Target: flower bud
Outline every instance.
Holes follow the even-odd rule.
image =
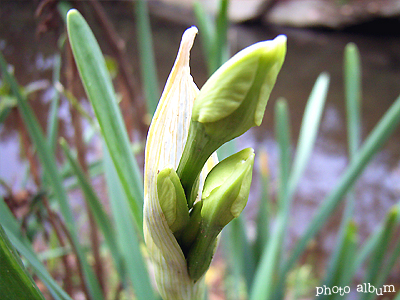
[[[252,148],[247,148],[223,160],[212,169],[205,180],[202,196],[201,221],[199,230],[196,239],[191,247],[187,258],[189,274],[192,279],[196,281],[203,275],[210,265],[216,245],[216,238],[223,228],[234,218],[238,217],[246,205],[250,189],[254,159],[254,152]]]
[[[173,168],[166,168],[158,173],[157,178],[157,185],[158,199],[163,213],[166,219],[168,225],[171,230],[175,236],[179,235],[180,231],[185,227],[189,220],[189,215],[187,203],[184,191],[181,185],[180,180]]]
[[[246,48],[238,53],[216,71],[203,86],[195,100],[189,130],[187,142],[177,170],[178,175],[181,179],[190,207],[194,200],[193,191],[193,185],[207,158],[223,144],[239,136],[252,127],[261,124],[268,99],[284,60],[286,52],[286,37],[282,35],[273,40],[260,42]]]
[[[170,227],[174,222],[167,206],[162,203],[166,200],[158,198],[168,194],[162,185],[170,180],[177,196],[179,194],[177,186],[174,182],[174,175],[170,174],[164,178],[158,173],[170,167],[176,170],[186,141],[194,99],[198,92],[197,88],[190,74],[189,55],[197,30],[194,26],[184,32],[177,57],[166,84],[149,129],[146,145],[145,158],[144,187],[144,236],[149,256],[153,267],[155,280],[162,299],[168,300],[204,299],[205,283],[199,279],[195,284],[188,274],[186,259],[178,242]],[[198,184],[202,185],[201,176]]]

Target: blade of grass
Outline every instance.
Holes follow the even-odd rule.
[[[218,15],[216,21],[216,31],[214,43],[213,48],[213,58],[214,56],[213,68],[210,73],[211,74],[219,68],[227,59],[226,55],[228,50],[227,45],[228,16],[228,12],[229,2],[228,0],[220,0],[219,4],[219,8]]]
[[[87,94],[91,102],[100,126],[102,134],[105,140],[124,190],[127,196],[134,218],[135,224],[140,234],[142,234],[143,218],[142,214],[143,200],[143,184],[138,166],[131,149],[129,139],[115,95],[114,89],[102,54],[99,46],[90,28],[80,13],[77,10],[73,9],[68,12],[67,19],[67,26],[70,42],[79,72]]]
[[[400,239],[398,239],[397,243],[391,255],[386,264],[384,269],[380,272],[376,281],[376,286],[382,286],[385,282],[385,281],[388,277],[392,269],[395,265],[397,261],[400,256]]]
[[[367,282],[374,286],[377,286],[379,275],[382,271],[382,266],[384,261],[385,255],[389,246],[391,240],[392,234],[396,225],[396,220],[399,216],[399,211],[397,205],[390,210],[391,211],[387,214],[382,234],[371,256],[366,272],[365,277],[363,282]],[[362,300],[369,300],[376,296],[372,293],[363,293],[360,298]]]
[[[290,128],[287,104],[284,99],[280,99],[276,102],[275,109],[275,133],[279,147],[280,154],[278,200],[278,214],[276,222],[276,226],[262,254],[260,262],[255,275],[249,299],[253,300],[260,299],[268,299],[273,291],[273,287],[276,279],[276,270],[279,266],[287,223],[287,219],[289,214],[290,204],[287,197],[288,189],[288,182],[291,157],[290,144]]]
[[[53,76],[53,85],[54,95],[51,103],[50,110],[47,123],[47,133],[49,146],[52,153],[55,153],[57,139],[58,133],[58,113],[59,109],[60,95],[58,91],[55,87],[60,79],[61,60],[61,56],[58,52],[54,57]]]
[[[0,224],[0,259],[1,263],[0,272],[0,293],[3,300],[21,299],[44,300],[43,294],[39,290],[35,283],[23,265],[22,262],[15,249],[9,240],[2,226]]]
[[[210,18],[203,8],[201,2],[197,1],[194,4],[194,10],[198,25],[202,36],[203,50],[205,55],[208,71],[210,75],[216,71],[229,57],[227,38],[227,32],[229,24],[228,17],[229,0],[220,0],[218,14],[215,20]]]
[[[90,208],[96,221],[97,225],[101,231],[104,237],[106,243],[111,253],[116,269],[119,274],[121,278],[124,278],[124,269],[121,255],[119,250],[117,246],[115,233],[110,220],[103,208],[103,206],[92,186],[86,177],[86,176],[76,159],[73,156],[66,141],[63,138],[60,142],[65,155],[77,179],[86,201]]]
[[[266,245],[269,239],[270,222],[273,208],[271,204],[271,200],[269,194],[270,181],[269,174],[267,158],[267,153],[264,151],[259,151],[259,162],[261,178],[261,195],[260,199],[256,225],[256,239],[254,243],[254,253],[255,257],[256,265],[258,264],[262,254],[262,252]]]
[[[3,73],[3,75],[10,85],[12,91],[17,99],[19,109],[31,139],[36,147],[39,158],[43,167],[46,181],[51,187],[54,195],[58,201],[63,216],[76,250],[78,258],[82,266],[86,285],[91,296],[95,299],[103,299],[103,297],[97,280],[94,275],[92,270],[89,265],[79,241],[73,215],[67,199],[67,196],[60,177],[58,173],[55,158],[52,154],[47,141],[44,136],[37,119],[28,103],[26,98],[20,93],[16,79],[8,72],[6,62],[1,52],[0,53],[0,67]]]
[[[142,0],[133,1],[136,20],[137,36],[137,40],[139,47],[140,62],[143,85],[147,102],[148,113],[152,116],[156,109],[160,95],[159,91],[157,74],[155,61],[153,48],[152,35],[147,1]]]
[[[367,259],[371,252],[376,248],[384,233],[384,222],[383,222],[375,229],[374,233],[371,234],[364,243],[358,254],[355,259],[353,264],[352,264],[348,267],[349,271],[347,272],[351,272],[353,276],[354,276],[356,272],[363,264]],[[399,202],[394,206],[398,210],[400,210],[400,202]],[[396,221],[398,225],[400,222],[400,216],[398,216]]]
[[[103,174],[103,163],[101,159],[91,161],[88,166],[88,171],[90,175],[91,178],[95,177],[99,175]],[[62,170],[60,171],[62,179],[65,180],[69,180],[75,177],[75,176],[74,172],[69,163],[65,163],[62,167]]]
[[[288,191],[288,197],[291,198],[296,189],[308,162],[309,161],[316,138],[328,90],[330,78],[327,73],[321,73],[317,79],[307,102],[299,135],[295,156],[290,174]]]
[[[360,144],[361,130],[360,112],[361,90],[361,69],[359,52],[355,44],[350,43],[345,47],[344,64],[344,80],[346,107],[347,125],[348,150],[350,161],[353,160],[357,153]],[[328,286],[332,286],[333,275],[337,272],[336,268],[340,265],[339,260],[339,254],[344,244],[345,233],[345,229],[348,225],[353,214],[355,203],[355,197],[354,193],[351,189],[348,193],[346,201],[346,205],[339,231],[335,248],[331,257],[326,274],[325,285]]]
[[[213,21],[210,17],[205,11],[200,1],[194,1],[194,11],[199,29],[202,46],[206,61],[208,69],[208,73],[211,74],[214,67],[212,65],[212,58],[211,60],[213,49],[213,41],[215,40],[216,30],[215,25]]]
[[[288,214],[288,207],[289,201],[287,201],[289,172],[291,164],[291,149],[289,115],[288,108],[286,100],[281,98],[277,102],[275,108],[275,127],[276,137],[279,147],[279,176],[278,199],[278,213],[284,215]]]
[[[269,261],[277,254],[272,254],[280,249],[284,241],[283,237],[287,227],[289,211],[293,195],[296,189],[301,177],[310,158],[313,146],[315,142],[323,109],[326,99],[329,83],[329,75],[323,72],[317,79],[306,105],[297,145],[297,150],[290,173],[286,179],[287,183],[286,191],[283,198],[284,208],[278,217],[276,225],[276,229],[270,239],[270,244],[268,244],[258,269],[264,268],[272,270],[269,265]],[[274,294],[279,293],[283,293],[283,289],[278,289],[263,284],[264,272],[256,270],[255,282],[258,282],[258,287],[253,289],[255,294],[265,298],[270,297],[272,290],[267,289],[274,289]],[[272,245],[276,249],[271,249]]]
[[[239,283],[243,277],[246,284],[246,292],[247,294],[250,287],[253,279],[255,267],[254,255],[250,246],[246,232],[243,217],[239,216],[240,217],[233,219],[226,229],[224,235],[224,241],[227,249],[225,249],[229,256],[229,263],[232,267],[235,278],[234,282]],[[239,300],[240,290],[240,285],[238,284],[233,287],[238,289],[235,294]]]
[[[25,245],[30,246],[30,242],[23,236],[20,229],[21,227],[20,225],[4,201],[2,197],[0,197],[0,222],[2,226],[12,232],[12,234],[20,239]]]
[[[359,51],[356,45],[350,42],[345,48],[344,67],[344,79],[345,93],[347,117],[347,132],[349,144],[349,151],[350,157],[354,157],[356,155],[361,143],[361,130],[360,113],[361,91],[361,67]]]
[[[308,243],[323,226],[328,218],[354,183],[369,162],[392,133],[400,121],[400,98],[399,96],[372,131],[363,145],[358,154],[345,171],[334,190],[322,201],[322,205],[318,208],[317,212],[308,226],[304,234],[295,246],[289,258],[285,263],[279,274],[279,280],[276,287],[276,291],[282,290],[284,285],[287,272],[291,269],[299,257],[306,247]]]
[[[335,267],[332,281],[329,286],[338,286],[342,287],[350,285],[351,276],[352,274],[348,272],[348,266],[352,264],[354,260],[356,254],[357,246],[357,225],[353,222],[348,222],[344,232],[343,243],[342,247],[340,249],[339,258],[337,264],[337,269]],[[338,299],[344,297],[340,293],[327,297],[330,299]]]
[[[138,299],[149,300],[157,299],[153,291],[146,266],[145,261],[140,248],[141,239],[137,235],[134,229],[131,211],[129,209],[129,205],[120,183],[109,153],[105,145],[103,147],[103,158],[106,182],[108,189],[108,193],[111,204],[111,210],[115,224],[117,242],[119,246],[123,259],[127,275],[133,286],[136,295]]]
[[[10,240],[14,246],[26,259],[29,263],[40,280],[44,283],[51,294],[56,300],[72,300],[50,275],[33,250],[30,243],[27,238],[22,235],[19,224],[7,206],[2,198],[0,196],[0,223],[4,228]]]

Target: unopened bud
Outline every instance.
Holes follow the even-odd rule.
[[[254,152],[252,148],[247,148],[223,160],[212,169],[205,180],[202,196],[201,223],[196,239],[190,249],[188,256],[188,268],[190,277],[195,281],[199,279],[205,272],[209,266],[215,250],[217,236],[221,231],[230,221],[239,216],[246,204],[250,190],[254,160]]]
[[[203,86],[195,100],[187,141],[177,172],[182,182],[190,207],[193,202],[193,185],[207,158],[223,144],[239,136],[254,126],[260,126],[268,99],[284,60],[286,52],[286,37],[282,35],[273,40],[260,42],[246,48],[238,53],[216,71]]]
[[[157,178],[157,190],[159,202],[163,213],[166,219],[168,225],[171,230],[174,234],[178,233],[185,227],[189,220],[189,214],[185,194],[183,189],[179,178],[173,168],[166,168],[158,173]]]

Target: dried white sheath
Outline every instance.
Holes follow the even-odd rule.
[[[195,283],[189,278],[185,257],[163,214],[158,197],[157,188],[157,174],[167,167],[176,170],[186,142],[194,100],[199,91],[190,74],[189,60],[190,52],[197,30],[194,26],[184,32],[176,60],[168,79],[149,129],[146,146],[145,155],[144,194],[144,235],[150,258],[154,266],[156,283],[162,297],[166,300],[179,300],[202,299],[205,291],[204,279],[199,280]],[[207,173],[216,162],[212,160],[205,167]]]

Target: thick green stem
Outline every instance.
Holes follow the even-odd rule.
[[[208,224],[208,222],[203,221],[200,227],[200,233],[197,237],[194,243],[189,252],[187,260],[188,262],[188,269],[190,277],[196,282],[206,272],[209,267],[214,254],[217,242],[217,236],[221,231],[223,227],[217,228],[212,224]]]
[[[217,145],[205,131],[204,125],[195,121],[191,121],[187,141],[183,153],[177,169],[177,173],[181,181],[183,188],[184,188],[189,209],[192,207],[197,195],[199,175],[207,160],[211,155],[220,145]]]

